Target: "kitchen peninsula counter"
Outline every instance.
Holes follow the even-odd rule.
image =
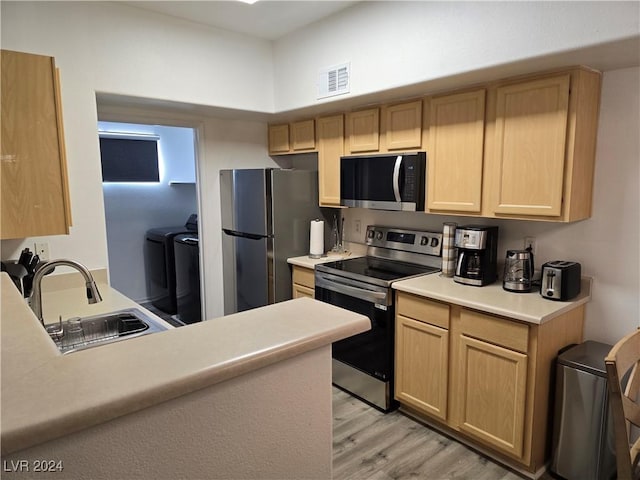
[[[580,294],[572,300],[564,302],[543,299],[537,290],[527,293],[517,293],[505,291],[502,287],[502,281],[497,281],[492,284],[480,287],[464,285],[454,282],[453,278],[445,277],[439,274],[431,274],[400,281],[393,283],[393,288],[400,291],[469,308],[534,324],[542,324],[588,302],[591,298],[591,279],[587,277],[582,278]]]
[[[321,351],[326,357],[326,401],[329,411],[328,428],[330,432],[330,346],[332,342],[370,329],[367,317],[309,299],[297,299],[199,323],[63,355],[58,350],[7,275],[2,273],[2,344],[2,413],[1,436],[3,458],[13,453],[19,459],[24,450],[42,443],[55,444],[56,439],[124,419],[133,418],[132,414],[180,400],[221,385],[234,385],[242,389],[241,380],[251,375],[268,375],[271,367]],[[80,307],[87,302],[75,288],[43,295],[43,304],[74,305]],[[126,307],[124,297],[105,285],[100,285],[105,311]],[[171,412],[181,411],[178,404]],[[236,434],[250,436],[248,431]],[[209,410],[216,410],[213,401]],[[282,384],[286,389],[286,375]],[[222,435],[212,431],[210,435]]]

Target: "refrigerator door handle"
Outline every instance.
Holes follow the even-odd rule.
[[[266,238],[266,236],[257,234],[253,234],[241,232],[238,232],[233,230],[227,229],[223,229],[224,233],[230,236],[240,237],[255,240],[259,240],[265,238]]]

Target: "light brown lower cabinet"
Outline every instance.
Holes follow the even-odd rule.
[[[292,298],[294,299],[304,297],[314,298],[314,270],[298,266],[292,266]]]
[[[447,419],[447,402],[449,335],[448,330],[420,321],[398,315],[396,326],[396,347],[398,354],[396,358],[396,398],[401,401],[427,414],[443,420]]]
[[[522,456],[524,432],[524,416],[528,355],[494,345],[462,334],[459,339],[459,382],[456,390],[461,397],[459,401],[459,429],[501,450],[518,457]]]
[[[534,473],[544,468],[550,448],[548,441],[551,425],[551,381],[555,358],[562,347],[583,341],[584,306],[579,306],[539,325],[493,315],[397,291],[396,324],[396,376],[395,397],[400,403],[403,411],[446,432],[515,468]]]

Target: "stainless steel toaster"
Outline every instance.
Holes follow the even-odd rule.
[[[553,300],[564,301],[570,300],[580,293],[581,270],[581,264],[577,262],[559,260],[555,260],[542,265],[540,293],[542,297]]]

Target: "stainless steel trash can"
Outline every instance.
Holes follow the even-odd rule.
[[[613,427],[609,408],[606,371],[604,359],[613,346],[593,341],[587,341],[561,352],[558,356],[557,361],[554,425],[553,427],[551,472],[569,480],[603,480],[612,478],[616,471]]]

